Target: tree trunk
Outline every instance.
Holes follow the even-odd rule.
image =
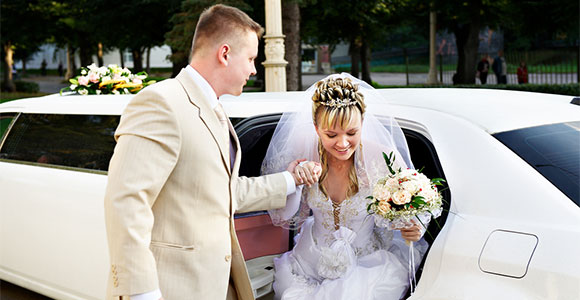
[[[100,41],[98,44],[97,56],[98,64],[99,67],[104,66],[104,62],[103,57],[104,53],[103,52],[103,45]]]
[[[285,55],[284,59],[289,63],[286,67],[286,79],[287,91],[296,91],[301,90],[301,60],[300,45],[301,41],[300,36],[300,9],[297,1],[284,0],[282,4],[282,15],[283,33],[285,36]]]
[[[65,76],[65,80],[67,80],[67,81],[73,77],[75,72],[74,65],[74,50],[70,44],[68,45],[67,46],[67,50],[66,54],[67,60],[66,64],[67,64]]]
[[[171,77],[174,78],[178,75],[181,70],[186,67],[189,63],[186,58],[184,60],[176,62],[177,61],[173,61],[172,64],[172,73]],[[174,54],[177,50],[173,48],[171,49]],[[256,68],[258,68],[258,64],[256,62]],[[259,53],[262,52],[264,51],[259,51]]]
[[[20,73],[21,77],[21,78],[26,75],[26,69],[27,71],[26,63],[26,59],[22,59],[21,62],[22,60],[22,64],[21,75]]]
[[[149,74],[151,70],[150,65],[150,59],[151,51],[151,47],[147,47],[146,54],[146,72]]]
[[[124,49],[119,49],[120,58],[121,68],[124,68],[125,66],[124,53]]]
[[[4,71],[4,80],[2,86],[2,90],[9,92],[16,92],[15,83],[14,85],[12,70],[13,72],[13,55],[14,53],[12,48],[12,44],[9,40],[4,46],[4,54],[5,52],[4,60],[5,64]]]
[[[93,63],[93,61],[92,54],[93,54],[91,45],[85,42],[81,42],[81,44],[79,48],[79,52],[80,60],[81,67],[86,67],[91,64]]]
[[[372,85],[372,81],[370,73],[371,51],[371,49],[369,44],[366,40],[363,40],[362,45],[360,51],[361,55],[362,71],[362,80],[366,82],[370,85]]]
[[[478,54],[477,54],[479,43],[480,19],[477,13],[468,24],[462,24],[454,26],[454,31],[458,53],[458,60],[456,76],[453,84],[475,84],[476,67],[478,60]]]
[[[359,69],[360,57],[361,46],[357,38],[352,38],[350,44],[349,49],[349,53],[351,57],[351,75],[355,77],[355,78],[359,78],[359,73],[360,73]]]
[[[143,65],[142,58],[143,53],[141,49],[131,49],[132,54],[133,58],[133,73],[137,73],[143,71]]]

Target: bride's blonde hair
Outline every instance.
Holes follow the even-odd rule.
[[[366,107],[364,100],[364,96],[358,89],[358,85],[353,83],[349,78],[330,78],[317,82],[312,98],[313,102],[312,109],[312,114],[315,125],[320,128],[332,128],[338,124],[343,130],[350,124],[356,114],[360,114],[362,120]],[[325,179],[328,173],[328,154],[319,139],[318,148],[322,170],[319,180],[319,188],[324,195],[328,197],[327,192],[322,183]],[[349,186],[347,190],[347,198],[355,195],[359,190],[355,167],[353,163],[349,171]]]

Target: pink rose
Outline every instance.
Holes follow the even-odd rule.
[[[86,76],[80,76],[78,79],[78,81],[79,85],[83,86],[87,86],[89,82],[89,78]]]
[[[99,76],[98,74],[94,72],[90,72],[88,76],[88,80],[93,83],[95,83],[99,82]]]
[[[142,84],[142,80],[139,78],[134,78],[132,81],[133,84]]]

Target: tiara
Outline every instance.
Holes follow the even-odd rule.
[[[325,106],[336,108],[340,108],[352,105],[354,105],[358,102],[356,100],[344,99],[330,99],[332,100],[325,101],[321,101],[320,103]]]

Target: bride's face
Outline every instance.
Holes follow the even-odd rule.
[[[339,160],[348,160],[353,154],[355,150],[359,147],[361,139],[362,118],[360,113],[354,113],[348,125],[343,129],[337,121],[332,128],[327,128],[315,126],[318,135],[324,148],[330,155]]]

